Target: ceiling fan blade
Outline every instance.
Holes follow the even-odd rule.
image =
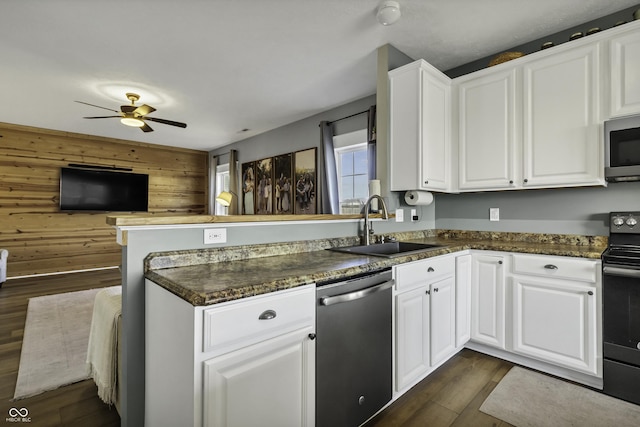
[[[133,113],[142,116],[144,116],[152,112],[156,111],[156,109],[146,104],[142,104],[144,105],[138,107],[133,110]]]
[[[187,127],[187,124],[179,122],[163,119],[151,117],[146,117],[143,119],[153,121],[159,123],[185,128]]]
[[[130,105],[122,105],[121,108],[121,112],[127,114],[132,113],[136,108],[136,106]]]
[[[99,108],[111,111],[118,113],[119,111],[111,109],[111,108],[104,107],[96,105],[81,101],[73,101],[75,102],[91,106],[98,108]]]
[[[152,128],[145,123],[142,127],[139,128],[144,132],[152,132],[153,130]]]
[[[88,117],[84,117],[82,118],[89,119],[94,119],[111,118],[122,118],[122,116],[118,115],[120,116],[100,116]]]

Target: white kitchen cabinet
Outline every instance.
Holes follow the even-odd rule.
[[[422,59],[389,72],[390,86],[390,185],[391,191],[422,190],[447,191],[451,188],[451,80],[445,75]]]
[[[600,126],[601,118],[601,43],[580,42],[576,45],[567,47],[562,46],[508,63],[455,79],[454,83],[458,92],[458,186],[460,191],[474,191],[604,185],[604,149]]]
[[[313,426],[315,421],[315,342],[313,334],[315,330],[315,285],[310,285],[210,306],[194,306],[147,279],[146,283],[145,404],[145,424],[149,426],[259,426],[270,425],[293,426]]]
[[[600,44],[592,43],[527,62],[523,66],[523,152],[524,166],[523,187],[543,187],[604,184],[602,137],[599,125],[600,115]]]
[[[467,343],[471,338],[471,290],[472,268],[472,257],[470,254],[462,255],[456,257],[455,273],[456,289],[456,319],[455,323],[456,329],[456,347],[460,347]]]
[[[311,387],[314,383],[315,374],[310,353],[314,352],[314,341],[307,339],[308,335],[313,332],[313,327],[309,327],[216,357],[204,362],[204,425],[209,427],[220,426],[291,426],[314,426],[314,401]]]
[[[513,188],[515,183],[520,181],[518,163],[521,141],[519,127],[520,121],[515,119],[519,117],[520,105],[516,96],[516,68],[511,68],[477,76],[476,73],[457,79],[458,84],[459,120],[458,138],[459,148],[458,166],[459,180],[458,184],[461,191],[472,190],[506,189]]]
[[[619,30],[628,29],[609,40],[609,48],[610,58],[609,62],[610,70],[610,117],[617,117],[634,114],[640,114],[640,72],[640,20],[626,25]]]
[[[455,315],[456,311],[455,270],[455,258],[450,256],[431,258],[394,267],[397,293],[396,298],[396,390],[401,390],[415,382],[432,367],[441,363],[455,351]]]
[[[498,348],[505,349],[505,255],[488,255],[476,253],[472,255],[471,308],[471,340]]]
[[[598,315],[597,308],[601,299],[601,292],[598,279],[599,262],[594,260],[573,259],[568,257],[514,254],[513,258],[512,297],[513,323],[513,351],[543,361],[596,376],[601,375],[601,355],[599,349],[601,343],[598,337],[597,319]]]

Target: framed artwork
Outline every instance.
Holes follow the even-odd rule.
[[[274,191],[273,186],[273,158],[268,158],[255,162],[255,180],[256,184],[255,199],[255,210],[256,214],[265,215],[273,214],[273,195]]]
[[[293,183],[292,170],[292,154],[290,153],[274,157],[274,214],[293,214],[293,202],[292,189]]]
[[[295,195],[294,214],[316,214],[317,210],[317,204],[316,189],[317,177],[316,148],[299,151],[294,153],[294,189]]]
[[[255,162],[242,163],[242,210],[242,214],[249,215],[255,214],[255,203],[254,199],[255,195]]]

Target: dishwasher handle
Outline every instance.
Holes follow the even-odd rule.
[[[383,291],[390,288],[394,285],[394,279],[386,281],[380,284],[374,286],[350,293],[333,296],[326,296],[320,298],[320,305],[327,306],[340,303],[347,302],[363,298],[372,294]]]

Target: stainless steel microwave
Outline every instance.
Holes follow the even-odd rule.
[[[610,120],[604,122],[605,140],[605,179],[609,182],[640,181],[640,115],[635,116],[629,116]]]

